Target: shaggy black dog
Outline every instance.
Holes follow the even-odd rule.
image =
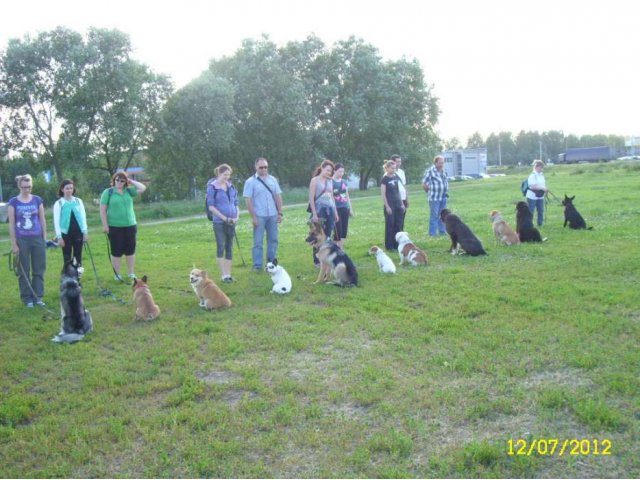
[[[591,231],[592,227],[587,228],[586,223],[584,219],[577,210],[573,204],[574,197],[568,197],[565,193],[565,197],[562,201],[562,205],[565,207],[564,212],[565,221],[564,219],[564,228],[569,224],[570,229],[588,229]]]
[[[518,234],[521,242],[543,242],[542,238],[538,229],[534,227],[533,220],[533,215],[529,209],[528,205],[525,201],[521,201],[516,204],[516,231]]]
[[[82,289],[79,281],[78,268],[74,258],[64,264],[61,277],[60,291],[61,319],[61,332],[51,340],[58,343],[73,343],[83,339],[85,334],[92,330],[92,319],[91,315],[84,305],[82,294]]]
[[[442,220],[445,225],[446,230],[450,237],[452,243],[449,251],[456,254],[459,246],[468,254],[472,256],[486,255],[480,240],[476,237],[467,225],[463,223],[459,217],[453,214],[447,209],[443,209],[440,215]]]

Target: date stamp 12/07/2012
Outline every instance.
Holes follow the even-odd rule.
[[[612,455],[612,441],[609,439],[567,439],[549,438],[547,439],[511,439],[507,440],[507,454],[511,456],[530,456],[534,455],[541,456],[587,456]]]

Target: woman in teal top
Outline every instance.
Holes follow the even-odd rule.
[[[104,232],[108,235],[111,251],[111,259],[116,281],[123,281],[120,274],[121,262],[121,256],[126,256],[128,276],[131,280],[136,278],[134,271],[137,228],[135,213],[133,209],[133,198],[142,193],[146,190],[146,186],[138,181],[129,179],[125,172],[116,172],[112,178],[112,187],[105,190],[102,194],[100,202],[100,214]]]
[[[74,196],[76,192],[74,182],[69,179],[64,179],[61,184],[58,191],[59,200],[54,203],[53,210],[54,229],[58,243],[63,248],[63,262],[69,262],[74,257],[79,265],[79,271],[81,271],[83,243],[88,240],[88,232],[84,205],[81,199]]]

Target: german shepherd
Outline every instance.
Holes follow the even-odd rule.
[[[443,209],[440,215],[451,240],[451,247],[449,251],[453,254],[459,253],[460,248],[465,252],[472,256],[487,255],[479,239],[473,233],[469,227],[457,216],[453,214],[447,209]]]
[[[61,273],[60,294],[61,318],[61,330],[51,341],[58,343],[73,343],[82,340],[86,334],[90,332],[93,327],[91,314],[85,307],[82,294],[82,290],[79,279],[78,266],[74,257],[72,260],[65,262]]]
[[[523,201],[519,201],[516,205],[516,230],[522,243],[529,242],[543,242],[543,240],[538,229],[534,227],[533,220],[533,215],[531,212],[527,203]]]
[[[573,204],[573,200],[575,199],[575,195],[572,197],[568,197],[565,193],[565,197],[562,201],[562,205],[565,207],[564,212],[565,221],[564,219],[564,228],[569,224],[570,229],[587,229],[591,230],[593,227],[587,227],[584,219],[577,210]]]
[[[305,241],[311,245],[316,251],[316,255],[320,261],[320,272],[315,283],[326,283],[330,281],[333,276],[335,284],[343,287],[348,286],[357,286],[358,282],[358,274],[355,266],[349,257],[331,239],[327,237],[320,222],[310,222],[310,231],[308,236]]]

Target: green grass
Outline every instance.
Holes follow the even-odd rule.
[[[58,330],[57,320],[43,319],[42,310],[28,311],[20,305],[16,279],[5,266],[0,270],[2,331],[0,343],[0,477],[640,477],[640,406],[639,301],[640,169],[635,162],[547,167],[547,183],[556,195],[570,194],[593,231],[563,230],[562,206],[550,202],[543,235],[549,238],[545,244],[495,247],[487,212],[499,209],[513,226],[522,172],[503,177],[452,184],[450,207],[478,234],[489,254],[486,258],[451,257],[447,238],[430,239],[427,234],[428,211],[423,191],[412,185],[406,228],[413,240],[427,251],[431,263],[425,268],[400,267],[396,276],[382,276],[367,251],[372,244],[382,244],[384,227],[377,190],[353,201],[356,212],[346,249],[358,267],[362,286],[350,289],[312,284],[317,274],[304,239],[307,232],[305,206],[287,209],[281,230],[280,259],[295,283],[290,296],[270,295],[271,282],[265,274],[252,273],[235,251],[234,274],[238,282],[223,287],[235,305],[226,311],[202,312],[187,282],[192,264],[208,269],[218,278],[211,228],[203,218],[140,226],[137,274],[147,274],[162,315],[156,322],[135,323],[130,287],[113,283],[102,234],[93,233],[91,243],[100,281],[127,304],[101,297],[90,265],[84,281],[85,300],[94,317],[95,331],[77,345],[57,345],[48,341]],[[508,439],[611,439],[611,456],[508,456]],[[55,310],[61,251],[49,250],[46,302]],[[251,228],[245,214],[237,228],[243,257],[250,262]]]

